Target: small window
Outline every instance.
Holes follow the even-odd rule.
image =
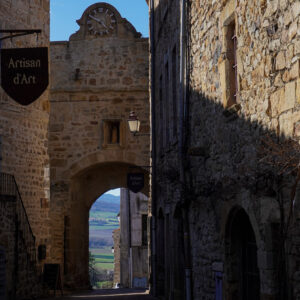
[[[119,144],[120,142],[120,122],[118,121],[109,121],[108,124],[108,139],[107,143],[110,144]]]
[[[122,138],[123,133],[124,133],[122,129],[123,127],[121,120],[104,120],[103,123],[103,142],[102,146],[104,147],[108,147],[121,146],[123,137]]]
[[[174,139],[177,135],[177,87],[178,89],[177,80],[177,56],[176,45],[175,45],[172,52],[172,90],[173,108],[173,137]]]

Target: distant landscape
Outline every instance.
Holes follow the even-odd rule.
[[[90,210],[89,225],[89,249],[93,258],[93,265],[97,274],[93,284],[94,285],[99,288],[104,287],[111,287],[111,275],[114,268],[114,255],[112,252],[113,242],[112,235],[112,231],[120,227],[119,225],[117,216],[120,210],[120,197],[109,194],[104,194],[96,201]],[[104,286],[104,283],[108,284],[108,286]]]

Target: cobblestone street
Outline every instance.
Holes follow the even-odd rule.
[[[97,290],[89,291],[71,295],[68,295],[63,297],[59,297],[61,292],[57,291],[57,297],[49,298],[46,299],[49,300],[103,300],[111,300],[115,299],[128,300],[153,300],[158,299],[153,297],[148,294],[148,291],[143,290],[123,289],[107,289],[103,290]]]

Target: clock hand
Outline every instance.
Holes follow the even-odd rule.
[[[103,23],[103,21],[91,15],[89,15],[89,17],[99,23],[101,23],[101,25],[105,27],[107,30],[107,26]]]

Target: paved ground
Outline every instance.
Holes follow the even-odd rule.
[[[47,300],[83,300],[115,300],[119,299],[124,300],[157,300],[157,298],[152,297],[147,293],[149,292],[144,290],[122,289],[112,289],[108,290],[96,290],[84,292],[72,295],[67,295],[64,297],[60,297],[60,293],[58,290],[56,298],[48,298]]]

